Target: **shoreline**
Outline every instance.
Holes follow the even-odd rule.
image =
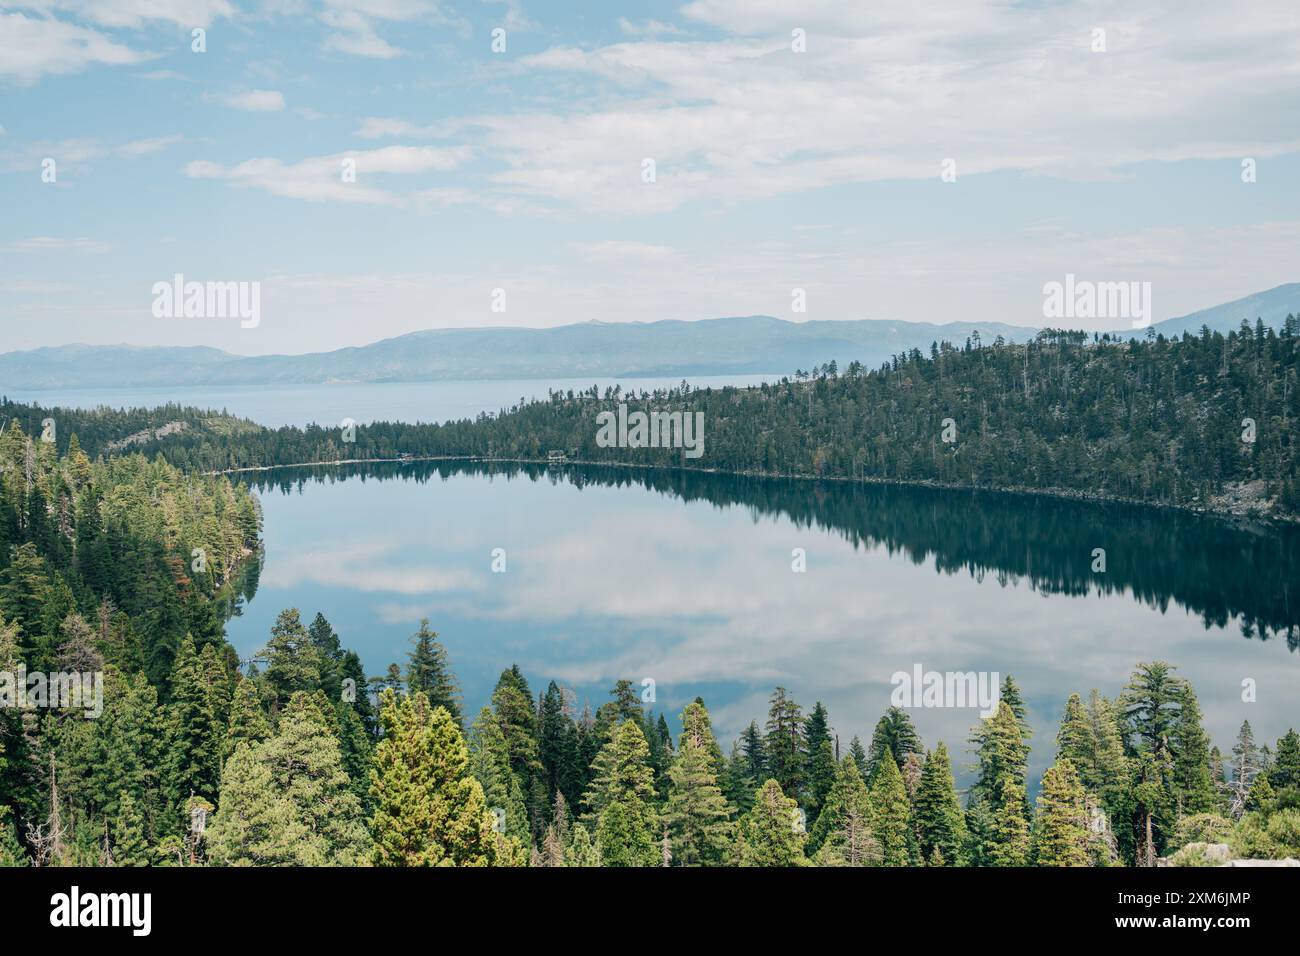
[[[548,467],[608,467],[670,472],[681,472],[764,479],[871,484],[953,491],[972,491],[1018,495],[1031,495],[1098,504],[1117,504],[1177,512],[1235,522],[1288,526],[1300,523],[1300,516],[1236,511],[1225,508],[1213,508],[1166,502],[1157,502],[1069,489],[1049,489],[1021,486],[999,487],[952,483],[921,479],[894,479],[869,476],[822,476],[719,469],[582,460],[578,459],[555,462],[546,459],[485,457],[473,455],[445,455],[441,456],[412,456],[396,458],[363,458],[291,463],[265,466],[247,466],[202,473],[211,476],[261,473],[282,469],[332,467],[343,465],[416,463],[421,462],[459,462],[489,464],[541,465]]]

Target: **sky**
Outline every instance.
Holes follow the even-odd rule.
[[[716,0],[670,3],[509,0],[0,0],[0,351],[67,344],[208,345],[243,354],[329,350],[427,328],[644,321],[766,314],[788,319],[966,321],[1043,325],[1044,284],[1065,280],[1149,282],[1156,322],[1296,280],[1300,255],[1300,3],[1262,0],[1243,6],[1195,0],[885,2]],[[189,281],[260,283],[260,320],[155,317],[154,286],[179,274]],[[1128,321],[1105,316],[1074,320],[1075,328],[1128,328]]]

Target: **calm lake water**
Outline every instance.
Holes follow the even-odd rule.
[[[890,700],[892,674],[921,665],[925,670],[1012,673],[1024,691],[1035,732],[1032,766],[1036,778],[1051,759],[1057,721],[1070,692],[1118,694],[1138,661],[1164,658],[1194,683],[1214,742],[1227,752],[1243,718],[1269,746],[1300,717],[1300,533],[1233,528],[1223,522],[1169,512],[1010,495],[593,469],[497,468],[409,462],[390,466],[283,470],[254,477],[265,511],[266,558],[253,597],[227,627],[231,641],[247,657],[262,647],[279,610],[298,606],[305,622],[321,610],[374,674],[407,657],[409,638],[426,615],[447,647],[470,714],[484,705],[501,670],[518,662],[536,694],[552,678],[597,706],[617,678],[655,680],[656,704],[675,728],[683,705],[702,695],[726,744],[752,719],[763,721],[772,686],[785,685],[806,708],[823,700],[844,746],[855,733],[866,739]],[[960,779],[968,780],[966,742],[976,709],[912,709],[927,746],[942,738],[953,752]],[[1092,573],[1093,548],[1106,549],[1107,571]],[[794,548],[806,550],[807,572],[792,572]],[[490,569],[495,548],[506,549],[506,573]],[[1242,702],[1244,679],[1256,681],[1257,703]]]
[[[621,384],[624,390],[648,391],[679,385],[682,378],[588,379],[546,379],[319,385],[293,385],[198,387],[158,387],[114,389],[11,390],[0,385],[0,394],[16,401],[50,407],[90,408],[100,406],[150,408],[170,403],[207,409],[223,410],[270,427],[336,424],[347,417],[362,425],[373,421],[438,422],[474,417],[483,412],[494,413],[522,399],[545,398],[549,390],[576,390]],[[691,385],[698,387],[744,386],[779,380],[778,375],[691,377]]]

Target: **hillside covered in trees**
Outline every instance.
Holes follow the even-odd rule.
[[[981,342],[977,334],[960,347],[943,342],[896,357],[880,368],[826,366],[755,388],[679,388],[652,393],[567,391],[474,419],[440,424],[374,423],[348,432],[336,426],[259,429],[249,423],[177,409],[170,417],[193,420],[193,426],[158,438],[147,432],[138,450],[161,453],[182,469],[211,471],[303,463],[412,456],[539,460],[558,450],[573,460],[767,475],[934,483],[954,486],[1034,490],[1226,511],[1300,515],[1297,457],[1300,447],[1300,321],[1291,316],[1277,333],[1260,322],[1224,336],[1208,330],[1174,339],[1129,340],[1045,330],[1029,345]],[[680,448],[600,447],[596,415],[622,404],[635,411],[703,414],[703,456],[687,459]],[[35,420],[43,411],[13,405],[4,412]],[[146,417],[154,427],[169,415],[140,411],[133,425]],[[77,425],[87,413],[59,411]]]
[[[1166,662],[1139,663],[1126,687],[1070,696],[1055,741],[1031,740],[1019,687],[1007,677],[996,712],[961,741],[921,741],[906,711],[894,708],[846,741],[835,735],[824,705],[806,710],[782,687],[736,742],[717,739],[703,699],[685,705],[675,739],[666,714],[645,710],[636,687],[623,680],[592,710],[552,680],[536,692],[518,666],[504,670],[486,708],[466,714],[446,652],[426,621],[414,636],[408,660],[372,677],[324,616],[283,610],[254,661],[242,662],[223,636],[223,615],[239,573],[257,564],[261,510],[248,488],[212,471],[256,464],[409,455],[537,459],[555,447],[615,465],[644,458],[698,482],[696,467],[769,474],[982,484],[1014,483],[1178,504],[1203,503],[1236,483],[1259,482],[1282,511],[1294,500],[1295,322],[1282,331],[1123,343],[1047,333],[1029,347],[976,343],[903,357],[876,371],[832,367],[754,390],[682,390],[642,396],[567,393],[474,421],[438,426],[372,425],[345,443],[336,429],[270,430],[192,409],[67,412],[8,405],[0,445],[0,671],[103,672],[103,712],[96,720],[69,709],[0,707],[0,862],[7,865],[924,866],[1093,866],[1210,863],[1221,843],[1239,857],[1300,857],[1300,740],[1293,729],[1268,748],[1245,725],[1223,752],[1206,735],[1194,689]],[[594,414],[621,404],[704,413],[707,456],[695,464],[663,449],[598,448]],[[914,543],[918,529],[852,527],[844,530]],[[952,767],[965,754],[975,762],[975,781],[959,794]],[[1052,755],[1041,780],[1027,778],[1031,746]],[[952,418],[957,440],[942,441],[943,418]],[[1255,420],[1254,441],[1242,441],[1244,418]]]
[[[185,637],[164,689],[108,663],[113,690],[102,721],[55,713],[42,718],[34,747],[9,756],[10,774],[33,780],[37,793],[8,803],[0,830],[0,862],[10,865],[231,866],[308,865],[593,867],[598,866],[1148,866],[1162,854],[1178,864],[1208,865],[1210,847],[1226,842],[1234,855],[1262,858],[1300,856],[1300,738],[1291,730],[1272,749],[1258,744],[1245,723],[1227,758],[1207,739],[1193,689],[1162,662],[1140,664],[1117,698],[1073,695],[1065,704],[1060,729],[1036,802],[1026,799],[1030,738],[1019,688],[1008,676],[994,717],[977,721],[966,744],[979,770],[964,798],[953,785],[954,750],[922,742],[905,710],[890,707],[865,743],[858,735],[842,745],[821,703],[806,712],[783,687],[774,690],[764,725],[756,721],[725,751],[699,698],[685,707],[676,741],[663,714],[645,710],[633,683],[619,680],[604,705],[580,708],[553,680],[536,696],[517,666],[503,671],[487,707],[466,716],[443,647],[425,621],[413,637],[408,662],[359,688],[356,660],[322,614],[305,626],[296,608],[281,613],[256,668],[246,675],[213,648]]]

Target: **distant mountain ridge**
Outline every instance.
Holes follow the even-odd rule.
[[[976,330],[987,343],[1000,334],[1009,341],[1024,342],[1038,330],[999,323],[954,322],[943,324],[876,320],[789,322],[765,315],[690,321],[667,320],[647,323],[582,323],[543,329],[501,327],[417,331],[364,346],[300,355],[240,356],[205,347],[63,346],[0,355],[0,388],[39,390],[51,388],[190,385],[195,386],[597,377],[616,378],[745,374],[785,375],[833,360],[844,366],[855,359],[873,367],[894,354],[945,339],[962,344]]]
[[[927,352],[932,342],[947,340],[959,345],[977,331],[986,344],[998,337],[1021,343],[1037,335],[1038,328],[1001,323],[959,322],[944,323],[868,320],[791,322],[764,315],[687,321],[667,320],[645,323],[589,322],[542,329],[504,327],[440,329],[414,332],[362,346],[300,355],[239,356],[209,347],[60,346],[0,354],[0,391],[76,388],[306,384],[512,379],[625,378],[760,374],[787,375],[834,360],[842,367],[856,359],[871,368],[912,347]],[[1236,329],[1244,318],[1278,328],[1289,314],[1300,315],[1300,283],[1292,283],[1154,325],[1155,332],[1169,336],[1198,332],[1204,324],[1223,334]]]

